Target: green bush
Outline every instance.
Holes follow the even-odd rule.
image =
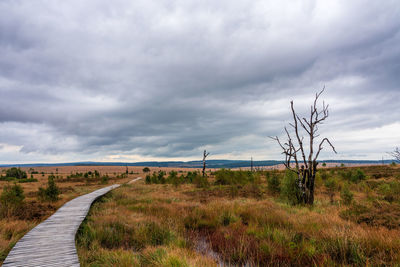
[[[336,178],[332,177],[325,181],[325,186],[330,199],[330,202],[333,203],[334,201],[335,192],[338,188],[338,183]]]
[[[207,178],[205,175],[204,177],[201,175],[196,175],[198,176],[194,177],[193,183],[197,186],[195,187],[201,188],[205,188],[209,187],[209,183]]]
[[[351,169],[347,169],[349,170],[343,170],[339,172],[339,174],[343,179],[353,183],[357,183],[366,179],[366,176],[364,172],[360,169],[355,170]]]
[[[150,222],[145,225],[145,233],[149,242],[152,246],[157,246],[161,245],[168,244],[172,238],[172,235],[170,231],[166,228],[162,227],[158,224],[154,222]]]
[[[178,173],[176,171],[173,171],[169,172],[167,179],[167,183],[172,184],[176,187],[183,183],[184,180],[182,176],[178,177]]]
[[[27,178],[23,179],[19,179],[18,182],[21,183],[25,183],[36,182],[39,180],[32,178],[29,179]]]
[[[196,177],[200,175],[201,174],[197,171],[195,171],[193,172],[189,171],[186,175],[185,178],[185,182],[189,183],[193,183],[193,182],[196,178]]]
[[[60,192],[54,180],[54,175],[50,175],[48,178],[48,184],[47,188],[44,188],[40,187],[38,192],[38,196],[40,201],[48,201],[53,202],[58,200]]]
[[[103,175],[101,179],[101,184],[108,184],[109,180],[109,176],[107,175]]]
[[[102,248],[111,249],[121,248],[130,249],[134,251],[140,251],[147,246],[159,246],[168,244],[173,238],[173,236],[169,229],[154,222],[149,222],[132,225],[119,222],[111,222],[104,224],[101,228],[95,229],[91,228],[90,224],[86,222],[79,228],[79,233],[78,242],[80,246],[89,247],[92,242],[97,239]]]
[[[340,196],[342,200],[342,202],[346,205],[350,205],[352,203],[353,199],[353,194],[350,190],[349,187],[350,186],[346,183],[341,191]]]
[[[0,181],[14,181],[17,179],[13,177],[8,177],[0,176]]]
[[[235,185],[239,184],[242,185],[246,184],[255,180],[254,173],[250,171],[234,171],[226,169],[220,169],[214,173],[216,179],[215,182],[216,185]]]
[[[267,187],[269,191],[273,194],[279,194],[281,190],[280,186],[281,186],[279,177],[278,173],[274,172],[268,177],[267,178]]]
[[[148,167],[144,167],[142,171],[145,173],[146,173],[150,172],[150,169]]]
[[[24,195],[23,188],[19,185],[15,184],[11,186],[9,185],[4,186],[2,194],[0,196],[0,214],[2,217],[6,217],[17,216],[23,211],[25,202],[24,201],[25,197]]]
[[[22,179],[27,178],[27,174],[26,172],[21,170],[20,168],[13,167],[11,168],[6,170],[6,175],[7,177],[11,177],[19,179]]]
[[[154,172],[151,176],[150,174],[146,175],[145,183],[146,182],[148,184],[165,184],[167,181],[165,177],[166,173],[165,172],[160,170],[158,173]]]
[[[174,186],[178,186],[182,183],[181,182],[178,176],[178,172],[174,171],[170,171],[168,174],[167,181],[165,181],[169,184],[173,184]]]
[[[294,205],[299,204],[299,194],[300,192],[297,184],[298,180],[296,173],[292,172],[293,171],[286,170],[285,175],[282,182],[281,191],[281,197],[289,203],[289,204]]]
[[[324,184],[324,180],[321,176],[321,173],[319,172],[317,172],[315,178],[315,182],[314,180],[315,187],[322,187]]]
[[[321,179],[325,181],[326,180],[329,178],[329,172],[328,172],[325,170],[321,170],[316,173],[319,174],[320,174]]]
[[[365,174],[361,169],[357,169],[354,175],[353,176],[353,180],[354,182],[358,182],[366,179],[366,175]]]
[[[145,183],[147,184],[151,184],[152,183],[151,179],[151,175],[147,174],[145,178]]]
[[[383,199],[391,203],[391,202],[398,201],[400,198],[400,182],[396,181],[392,181],[392,182],[383,183],[379,185],[377,190],[379,194],[383,197]]]

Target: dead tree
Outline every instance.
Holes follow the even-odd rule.
[[[399,147],[396,147],[394,151],[392,152],[387,153],[392,156],[392,158],[393,156],[395,160],[400,161],[400,151]]]
[[[297,174],[298,180],[297,179],[298,193],[297,199],[299,204],[308,204],[312,205],[314,201],[314,185],[318,162],[317,161],[319,155],[323,147],[324,143],[328,143],[336,154],[336,150],[328,138],[323,138],[319,143],[317,150],[314,147],[317,137],[319,137],[318,130],[318,125],[322,124],[329,115],[328,106],[323,102],[322,110],[317,109],[317,103],[325,88],[323,90],[316,94],[313,104],[311,107],[309,120],[305,117],[301,118],[295,111],[293,101],[290,102],[293,119],[293,123],[288,124],[293,128],[293,133],[291,134],[286,127],[284,128],[287,138],[286,142],[282,143],[278,137],[270,137],[277,141],[285,156],[285,160],[284,164],[287,169]],[[305,133],[308,138],[309,144],[307,155],[304,143],[304,138],[301,134],[301,131]],[[292,134],[294,134],[295,138],[292,138]]]
[[[205,151],[207,150],[204,150],[203,157],[203,168],[202,173],[203,177],[205,177],[206,161],[207,156],[211,153],[207,152]]]

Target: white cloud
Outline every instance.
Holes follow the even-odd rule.
[[[399,83],[400,37],[400,7],[396,0],[367,4],[363,1],[265,1],[174,1],[164,2],[116,0],[54,2],[49,0],[27,1],[2,0],[0,4],[0,142],[15,150],[0,153],[0,161],[29,161],[124,160],[197,158],[205,146],[212,150],[215,157],[246,158],[252,155],[258,158],[279,159],[281,155],[275,144],[264,137],[271,135],[281,135],[284,125],[290,121],[289,101],[293,99],[299,113],[306,114],[314,93],[326,85],[327,89],[324,97],[331,106],[331,115],[321,132],[334,140],[342,152],[336,156],[326,153],[322,157],[375,158],[397,142],[394,135],[380,140],[379,134],[400,123],[398,101],[400,97]],[[357,145],[349,145],[357,135]]]

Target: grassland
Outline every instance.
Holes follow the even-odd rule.
[[[66,202],[80,195],[88,193],[112,183],[124,183],[141,175],[141,168],[136,168],[130,167],[127,175],[125,167],[80,166],[75,166],[73,167],[54,167],[22,168],[28,175],[28,179],[5,179],[6,168],[0,169],[2,176],[0,180],[0,193],[2,193],[4,186],[16,184],[20,185],[23,189],[25,198],[22,206],[17,213],[13,214],[0,215],[0,264],[2,263],[10,250],[20,238],[36,225],[51,215]],[[48,180],[48,175],[54,175],[56,183],[60,190],[60,198],[56,201],[52,202],[48,201],[41,201],[38,197],[38,191],[39,187],[45,187]],[[85,173],[94,173],[96,169],[99,173],[99,177],[88,175],[85,178]],[[76,175],[78,172],[82,176]],[[103,178],[106,175],[107,179]],[[2,208],[0,203],[0,209]]]
[[[141,182],[120,187],[97,201],[90,211],[90,215],[81,227],[77,236],[78,255],[83,266],[216,266],[229,263],[238,265],[259,266],[271,265],[276,266],[305,265],[338,266],[399,266],[400,258],[400,173],[399,166],[335,167],[320,169],[316,181],[316,204],[312,207],[291,205],[287,195],[288,174],[280,170],[250,172],[246,171],[209,171],[206,181],[190,169],[150,168],[150,173],[142,173],[142,167],[130,167],[127,175],[125,167],[78,166],[74,167],[55,167],[35,168],[31,182],[13,181],[0,181],[0,187],[17,183],[23,187],[25,196],[23,212],[9,217],[0,218],[0,265],[14,244],[29,230],[53,213],[64,203],[78,196],[113,183],[124,183],[139,176],[150,175]],[[48,176],[53,174],[62,197],[54,202],[41,202],[38,198],[38,188],[45,186]],[[29,180],[32,171],[27,168]]]
[[[283,171],[265,171],[250,174],[242,171],[209,174],[208,183],[187,183],[187,173],[173,174],[156,184],[158,173],[140,183],[121,187],[105,196],[92,207],[90,215],[81,227],[77,239],[79,257],[83,266],[217,266],[221,263],[254,266],[310,266],[399,266],[400,258],[400,169],[396,166],[372,166],[357,168],[330,168],[319,171],[316,183],[316,202],[314,207],[290,205],[285,195],[285,184],[288,179]],[[280,182],[274,187],[273,176]]]

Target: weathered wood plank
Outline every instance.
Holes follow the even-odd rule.
[[[5,260],[2,266],[6,267],[13,266],[80,266],[75,244],[75,235],[80,225],[86,216],[94,200],[110,191],[111,190],[120,186],[116,184],[97,190],[93,192],[76,198],[66,203],[55,213],[46,220],[34,228],[18,241]],[[133,180],[129,183],[142,179],[138,178]]]

